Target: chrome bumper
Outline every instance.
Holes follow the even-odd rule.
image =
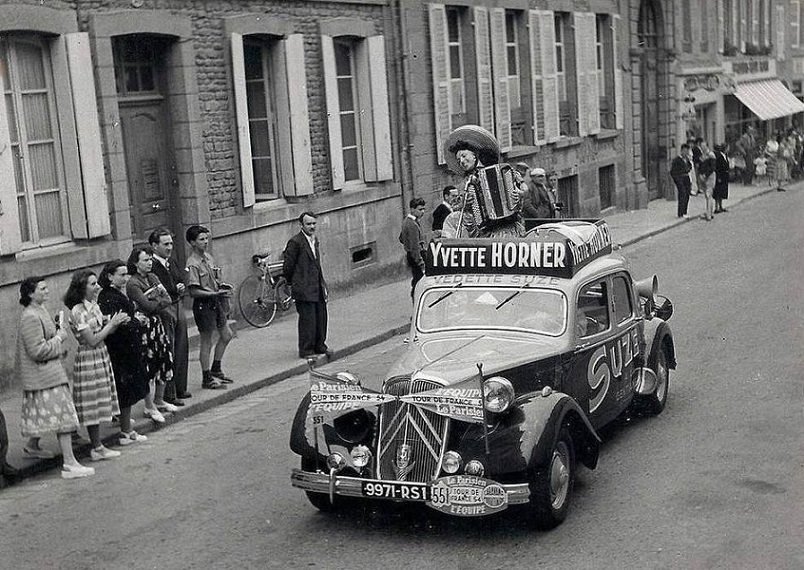
[[[373,498],[363,494],[363,484],[367,482],[382,483],[387,481],[354,477],[333,475],[331,480],[330,475],[322,472],[309,472],[298,469],[292,469],[291,482],[293,486],[310,492],[329,494],[332,488],[335,495],[352,497]],[[520,483],[518,484],[500,484],[507,494],[509,505],[516,504],[526,504],[530,498],[530,492],[528,483]],[[424,502],[424,499],[402,499],[402,501],[417,502]],[[385,499],[398,501],[400,499]]]

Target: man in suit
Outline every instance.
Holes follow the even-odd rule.
[[[192,396],[187,390],[187,378],[189,351],[187,327],[182,301],[186,289],[183,279],[184,273],[175,259],[171,259],[174,246],[173,236],[168,228],[159,228],[151,233],[149,237],[149,243],[154,252],[152,272],[156,275],[165,287],[173,302],[170,308],[170,314],[176,318],[162,320],[172,344],[174,369],[173,374],[173,382],[166,386],[165,401],[177,406],[184,406],[183,400]]]
[[[677,189],[677,214],[679,218],[688,218],[687,210],[691,189],[691,184],[690,171],[692,170],[691,149],[687,143],[683,143],[681,147],[679,155],[672,160],[670,171],[671,176]]]
[[[444,222],[447,217],[453,210],[459,198],[459,193],[457,188],[453,185],[447,185],[442,192],[443,201],[435,209],[433,213],[433,218],[432,229],[436,237],[440,237]]]
[[[409,203],[410,208],[410,212],[403,221],[399,240],[406,252],[406,260],[412,276],[411,285],[411,298],[413,298],[415,287],[419,280],[423,277],[425,266],[422,254],[425,247],[425,243],[419,220],[423,216],[425,209],[425,201],[421,198],[412,198]]]
[[[547,182],[546,171],[542,168],[536,167],[528,171],[525,178],[527,190],[523,198],[522,215],[526,218],[531,218],[544,219],[555,218],[555,212],[550,195],[547,189]]]
[[[727,212],[727,209],[723,207],[722,201],[728,198],[729,182],[730,169],[729,160],[725,153],[726,146],[722,143],[715,146],[715,186],[713,192],[713,197],[715,201],[715,206],[714,213],[720,213]]]
[[[327,288],[322,269],[319,241],[315,234],[316,230],[317,216],[308,210],[300,215],[301,231],[289,240],[284,251],[283,271],[285,277],[290,284],[297,311],[299,315],[298,328],[298,351],[300,359],[320,354],[329,354],[330,352],[326,344],[327,330]]]

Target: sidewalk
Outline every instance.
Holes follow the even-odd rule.
[[[224,360],[224,371],[237,381],[225,390],[201,390],[200,385],[201,373],[196,349],[191,349],[189,373],[191,396],[174,416],[167,415],[167,425],[171,424],[269,385],[305,372],[308,365],[296,355],[297,319],[294,311],[263,329],[244,328],[237,331],[237,336],[230,344]],[[332,300],[329,304],[329,345],[334,353],[332,359],[339,359],[407,331],[410,317],[409,278],[401,281],[365,289],[353,295]],[[650,202],[647,209],[618,213],[605,217],[615,243],[624,247],[684,223],[706,223],[696,218],[703,210],[703,196],[691,197],[689,211],[692,219],[676,218],[676,202],[662,199]],[[22,447],[25,442],[19,433],[21,393],[0,394],[0,406],[7,420],[10,443],[8,461],[19,470],[23,478],[60,466],[60,456],[50,460],[33,459],[23,454]],[[731,184],[726,208],[741,207],[747,202],[774,189],[763,184],[749,187]],[[132,418],[136,421],[135,430],[145,435],[156,428],[153,422],[142,417],[142,404],[133,407]],[[41,440],[42,447],[59,453],[55,436],[47,436]],[[104,425],[101,430],[104,440],[110,439],[119,431],[116,426]],[[89,443],[75,444],[76,453],[80,458],[89,454]]]

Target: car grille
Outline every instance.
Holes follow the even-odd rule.
[[[428,482],[438,475],[440,468],[440,460],[445,450],[449,425],[449,419],[414,405],[396,401],[384,404],[381,408],[379,442],[377,458],[379,479],[422,482]],[[430,380],[402,378],[390,381],[386,388],[387,393],[399,396],[421,392],[441,387],[440,383]],[[402,456],[400,446],[406,446],[408,461]]]

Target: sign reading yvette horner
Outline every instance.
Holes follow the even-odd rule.
[[[612,249],[611,239],[607,225],[603,221],[593,222],[568,221],[557,223],[543,224],[523,237],[503,240],[484,238],[457,240],[443,240],[431,242],[425,254],[426,274],[432,275],[464,273],[535,274],[569,278],[579,269],[595,258],[610,253]]]

